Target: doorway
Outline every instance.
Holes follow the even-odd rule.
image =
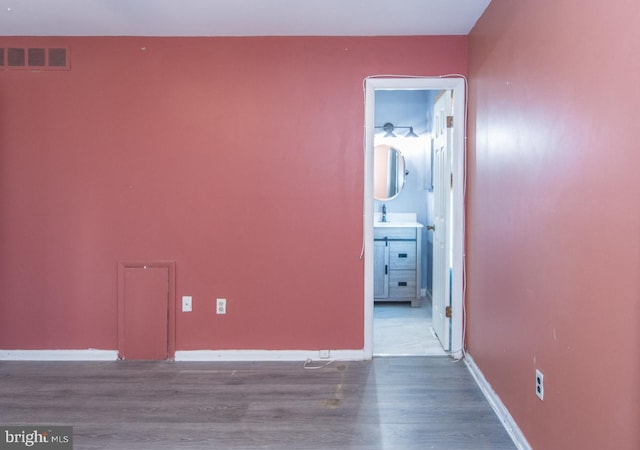
[[[166,360],[174,357],[175,350],[175,329],[174,325],[175,315],[175,262],[123,262],[118,265],[118,339],[119,359],[130,360]]]
[[[369,358],[379,353],[374,347],[374,286],[373,265],[375,203],[373,193],[374,153],[376,125],[376,92],[405,90],[450,91],[453,97],[453,116],[456,124],[451,129],[451,175],[452,185],[450,199],[450,212],[448,219],[449,238],[446,243],[446,254],[451,255],[445,280],[439,280],[449,286],[450,317],[445,318],[446,323],[440,325],[444,326],[449,338],[448,343],[451,356],[458,358],[463,354],[463,294],[464,184],[465,101],[465,79],[460,77],[438,77],[376,78],[370,77],[365,80],[365,148],[364,225],[365,284],[364,295],[365,327],[365,355]]]

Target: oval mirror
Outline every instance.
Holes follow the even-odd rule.
[[[384,144],[375,146],[374,151],[374,198],[377,200],[386,201],[395,198],[401,191],[405,182],[405,161],[403,156],[400,151],[389,145]]]

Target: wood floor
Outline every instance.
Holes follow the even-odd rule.
[[[463,362],[454,362],[447,357],[391,357],[362,362],[335,362],[324,368],[306,370],[301,363],[282,362],[230,363],[144,362],[0,362],[0,425],[72,425],[74,430],[74,449],[134,450],[141,449],[384,449],[408,450],[413,449],[514,449],[514,445],[471,377]]]

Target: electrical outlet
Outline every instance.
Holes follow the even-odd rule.
[[[192,310],[192,296],[183,296],[182,299],[182,312],[191,312]]]
[[[216,301],[216,313],[219,314],[226,314],[226,299],[222,298],[218,298]]]
[[[536,395],[541,399],[539,400],[543,400],[544,396],[543,374],[541,371],[536,369]]]
[[[322,359],[329,359],[330,357],[330,350],[320,350],[319,353],[319,358]]]

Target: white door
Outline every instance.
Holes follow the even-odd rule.
[[[451,306],[451,286],[450,282],[451,262],[451,204],[452,200],[451,179],[451,156],[452,128],[448,126],[452,115],[452,106],[451,91],[444,91],[435,99],[433,134],[434,144],[433,148],[434,152],[433,182],[434,190],[434,224],[432,277],[432,318],[434,330],[443,347],[447,351],[451,351],[451,318],[447,316],[447,308]]]

